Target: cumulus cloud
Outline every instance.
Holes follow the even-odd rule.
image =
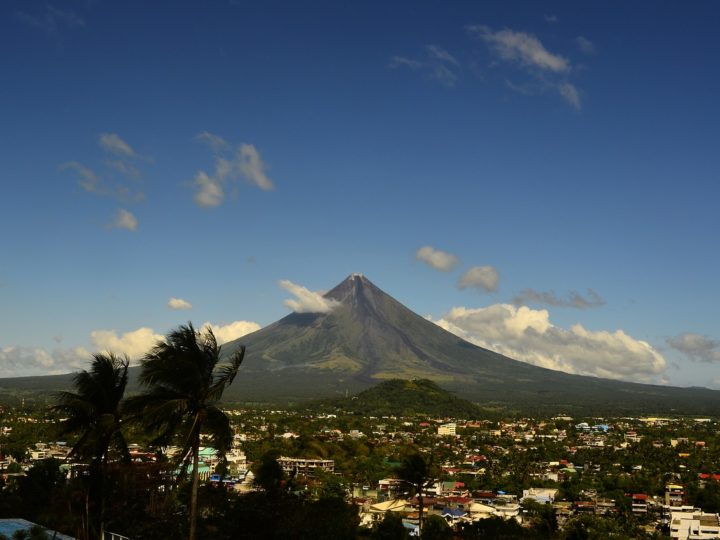
[[[587,55],[594,55],[596,51],[596,48],[593,42],[583,36],[579,36],[576,38],[576,42],[580,51]]]
[[[238,320],[225,325],[215,325],[208,322],[204,323],[201,328],[210,328],[213,332],[219,345],[229,342],[256,331],[260,329],[261,327],[258,323],[250,321]]]
[[[49,351],[42,348],[12,346],[0,348],[0,377],[32,376],[37,375],[49,375],[67,373],[87,368],[91,354],[88,350],[82,347],[63,349],[57,348]]]
[[[283,304],[297,313],[328,313],[340,305],[340,302],[333,299],[323,297],[322,293],[311,291],[300,285],[295,284],[288,280],[280,280],[279,285],[293,295],[296,299],[286,299]]]
[[[457,256],[430,246],[423,246],[416,251],[416,259],[426,263],[434,269],[447,272],[457,267],[461,262]]]
[[[548,310],[538,310],[506,304],[497,304],[481,308],[455,307],[436,322],[441,327],[468,341],[515,359],[539,366],[569,373],[642,382],[660,382],[668,365],[662,355],[646,342],[633,338],[621,330],[613,332],[603,331],[590,331],[578,323],[567,329],[552,325]]]
[[[138,226],[138,221],[136,217],[130,212],[124,209],[118,209],[115,219],[110,227],[124,229],[128,230],[133,231],[137,230]]]
[[[219,206],[224,201],[224,192],[219,180],[208,176],[204,171],[199,171],[196,176],[193,182],[198,189],[194,196],[194,200],[199,206],[209,208]]]
[[[667,339],[667,343],[674,349],[683,353],[692,359],[707,362],[716,362],[720,361],[720,341],[695,333],[684,333]]]
[[[187,310],[192,308],[192,304],[184,299],[172,297],[167,301],[167,307],[174,310]]]
[[[390,60],[389,67],[393,69],[404,68],[421,73],[425,77],[436,81],[446,86],[451,87],[455,86],[458,78],[458,72],[460,68],[460,62],[446,50],[436,45],[427,45],[423,50],[423,55],[419,58],[409,58],[401,56],[393,56]]]
[[[243,143],[235,149],[220,136],[205,131],[196,135],[196,140],[205,143],[212,149],[215,156],[215,172],[211,174],[201,170],[196,175],[192,183],[196,191],[194,198],[197,205],[204,207],[216,207],[223,203],[225,198],[225,186],[239,180],[243,180],[265,191],[274,189],[274,184],[265,171],[267,167],[259,152],[254,145]]]
[[[102,133],[99,137],[99,143],[102,148],[107,151],[115,154],[127,157],[135,157],[136,153],[128,143],[114,133]]]
[[[112,352],[116,354],[125,354],[132,360],[137,360],[143,356],[159,341],[164,339],[164,336],[158,334],[152,329],[147,327],[143,327],[136,330],[119,334],[114,330],[96,330],[90,333],[90,338],[94,347],[103,352]]]
[[[471,25],[466,28],[469,35],[486,43],[494,57],[502,64],[514,65],[531,78],[532,84],[507,83],[511,89],[521,89],[523,94],[530,94],[550,91],[558,94],[572,107],[579,111],[582,107],[581,93],[575,85],[567,81],[567,77],[572,73],[572,64],[565,56],[549,51],[537,37],[528,33],[506,29],[496,31],[485,25]]]
[[[500,276],[496,269],[491,266],[476,266],[471,268],[461,275],[458,284],[459,289],[475,288],[483,292],[492,292],[496,291],[499,283]]]
[[[580,309],[584,309],[602,306],[607,302],[596,292],[589,288],[585,296],[576,291],[572,291],[564,298],[557,296],[554,291],[537,291],[531,288],[527,288],[520,292],[513,300],[514,304],[519,305],[528,303],[541,304],[557,307],[566,307]]]

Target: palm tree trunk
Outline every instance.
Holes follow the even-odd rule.
[[[193,442],[193,458],[192,481],[190,517],[190,529],[189,540],[196,540],[197,510],[199,479],[199,431]]]
[[[420,483],[418,491],[419,509],[418,529],[422,535],[423,515],[423,495],[422,490],[424,485]]]

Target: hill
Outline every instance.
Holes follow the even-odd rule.
[[[369,416],[412,416],[419,414],[427,416],[461,418],[476,418],[482,415],[481,409],[471,402],[458,397],[443,389],[434,382],[426,379],[393,379],[380,383],[349,398],[337,398],[323,401],[318,404],[321,408],[340,410],[347,413]]]

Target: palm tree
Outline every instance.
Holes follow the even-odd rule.
[[[227,417],[216,405],[226,387],[232,383],[243,360],[245,351],[244,346],[231,356],[228,363],[220,364],[220,348],[210,327],[198,332],[188,323],[169,333],[164,341],[159,341],[143,359],[140,382],[146,389],[144,393],[130,400],[132,408],[142,413],[142,420],[146,427],[156,433],[156,443],[168,445],[175,437],[180,437],[181,449],[179,456],[183,473],[192,459],[192,481],[189,540],[194,540],[196,536],[199,450],[201,433],[206,432],[211,438],[213,446],[222,457],[232,444],[232,431]]]
[[[412,452],[405,456],[398,471],[400,478],[412,486],[412,490],[418,498],[419,508],[419,512],[418,527],[421,533],[423,529],[423,516],[424,504],[423,493],[426,488],[431,487],[433,483],[432,468],[432,463],[425,460],[425,459],[419,452]]]
[[[99,518],[99,532],[92,531],[101,538],[104,524],[105,512],[104,480],[109,457],[113,451],[125,461],[129,461],[129,453],[122,429],[121,405],[128,378],[127,370],[129,362],[126,357],[120,358],[111,353],[106,354],[95,354],[89,371],[85,370],[77,374],[74,378],[75,392],[62,392],[57,395],[57,404],[52,408],[66,417],[60,428],[60,435],[80,434],[68,457],[90,460],[90,488],[88,497],[99,510],[95,515]]]

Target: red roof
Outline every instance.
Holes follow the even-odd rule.
[[[648,495],[646,494],[633,494],[632,497],[633,500],[646,500],[648,499]]]

